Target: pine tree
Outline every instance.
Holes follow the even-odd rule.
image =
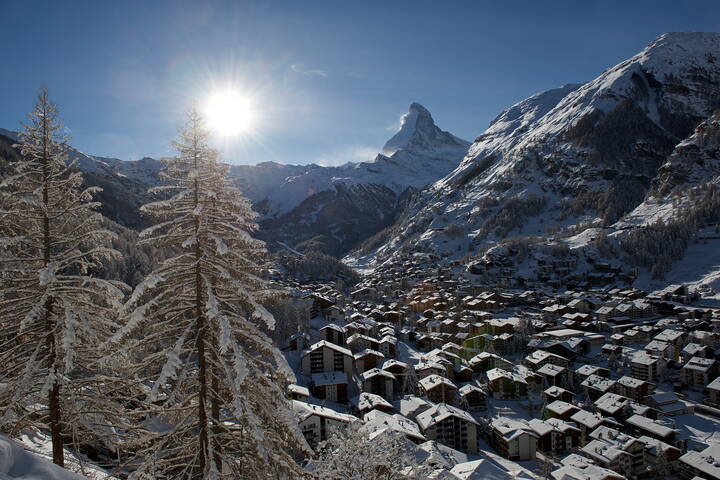
[[[108,433],[107,422],[100,419],[109,404],[99,405],[97,392],[109,386],[107,381],[98,378],[98,345],[116,329],[115,315],[122,305],[124,284],[102,280],[91,276],[100,268],[101,262],[117,256],[117,252],[106,247],[113,235],[101,227],[101,215],[95,211],[99,205],[91,200],[99,188],[82,188],[83,179],[74,162],[66,162],[64,152],[67,140],[58,117],[58,107],[49,100],[47,89],[42,88],[20,136],[21,158],[11,164],[11,174],[0,185],[0,332],[0,400],[0,428],[14,436],[27,426],[48,427],[51,435],[54,463],[63,466],[63,436],[78,439],[78,429],[83,430],[82,435]]]
[[[327,479],[340,480],[416,480],[427,479],[432,470],[427,466],[419,463],[413,451],[416,447],[407,439],[395,432],[388,430],[376,433],[373,438],[369,438],[367,430],[359,421],[336,429],[330,438],[319,446],[316,458],[310,461],[307,467],[314,479],[323,480]]]
[[[209,145],[202,118],[192,111],[175,144],[179,156],[164,161],[163,177],[168,184],[152,190],[165,198],[146,205],[142,209],[160,222],[141,233],[141,243],[179,253],[165,260],[138,285],[125,306],[128,322],[113,340],[127,344],[139,359],[134,371],[138,378],[148,378],[151,387],[146,404],[149,423],[165,425],[162,429],[148,429],[141,441],[147,446],[138,453],[145,460],[132,478],[287,478],[300,470],[291,454],[308,448],[299,430],[285,391],[285,386],[295,378],[283,357],[264,331],[274,328],[274,319],[257,300],[267,285],[258,275],[266,252],[263,243],[251,237],[254,215],[248,202],[227,179],[228,167],[218,162],[217,154]]]

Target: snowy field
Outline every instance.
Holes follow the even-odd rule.
[[[48,436],[38,434],[34,435],[25,434],[21,438],[21,443],[14,442],[0,434],[0,480],[12,479],[25,480],[79,480],[83,479],[98,480],[110,480],[115,478],[108,475],[99,468],[86,461],[82,461],[69,451],[65,449],[65,469],[58,467],[52,463],[52,448]]]

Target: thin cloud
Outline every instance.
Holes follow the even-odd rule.
[[[326,78],[329,76],[329,72],[325,70],[319,69],[308,69],[304,68],[296,64],[294,64],[290,67],[293,72],[305,76],[317,76]]]
[[[358,145],[352,145],[340,148],[322,155],[313,162],[322,166],[340,166],[352,161],[354,163],[371,161],[378,153],[378,149],[374,147]]]

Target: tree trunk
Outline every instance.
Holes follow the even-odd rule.
[[[217,372],[217,368],[211,370],[213,371],[211,381],[211,387],[212,391],[211,398],[211,412],[213,427],[213,432],[215,440],[213,443],[215,465],[218,471],[222,472],[222,447],[218,439],[221,432],[220,405],[220,401],[218,397],[219,393],[219,384]],[[215,354],[213,353],[212,358],[215,365],[217,365],[218,360]]]
[[[211,376],[211,396],[210,394],[211,408],[212,430],[214,438],[213,446],[215,467],[218,471],[222,473],[222,447],[220,443],[217,439],[221,433],[220,405],[219,392],[219,382],[218,378],[219,368],[219,359],[214,348],[211,353],[211,360],[212,362],[210,370]],[[216,207],[215,201],[212,199],[212,209]],[[212,336],[212,341],[215,342],[216,338]]]
[[[199,453],[199,466],[202,476],[204,474],[207,463],[208,443],[208,423],[206,407],[207,401],[207,369],[205,347],[205,321],[202,311],[202,300],[200,288],[201,284],[199,265],[196,270],[196,294],[197,334],[196,346],[198,355],[198,365],[199,369],[198,378],[199,393],[198,397]]]
[[[209,445],[207,406],[207,365],[205,348],[206,332],[205,318],[202,309],[202,280],[200,263],[202,254],[200,247],[200,219],[195,216],[195,259],[196,263],[195,274],[195,291],[196,295],[195,302],[197,330],[196,346],[198,357],[198,385],[199,389],[198,400],[198,419],[199,433],[198,437],[199,447],[199,462],[200,476],[204,477],[207,465]],[[194,201],[196,208],[199,204],[199,184],[196,178],[194,185]],[[197,155],[194,162],[194,168],[198,169]]]
[[[64,458],[63,441],[61,433],[61,424],[60,387],[56,365],[55,323],[52,316],[52,306],[53,300],[50,296],[46,301],[45,306],[46,340],[46,347],[48,351],[48,372],[53,374],[53,384],[48,393],[49,423],[51,434],[53,457],[53,462],[60,466],[64,466]],[[46,208],[43,220],[43,259],[44,267],[49,266],[51,259],[51,240],[50,223],[47,210],[49,202],[49,138],[50,134],[48,125],[47,98],[42,98],[45,116],[43,118],[43,204]]]

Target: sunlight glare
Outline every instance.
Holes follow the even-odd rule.
[[[223,136],[234,136],[247,131],[251,128],[253,117],[250,102],[244,97],[237,92],[230,90],[215,93],[211,95],[206,106],[205,113],[209,128]]]

